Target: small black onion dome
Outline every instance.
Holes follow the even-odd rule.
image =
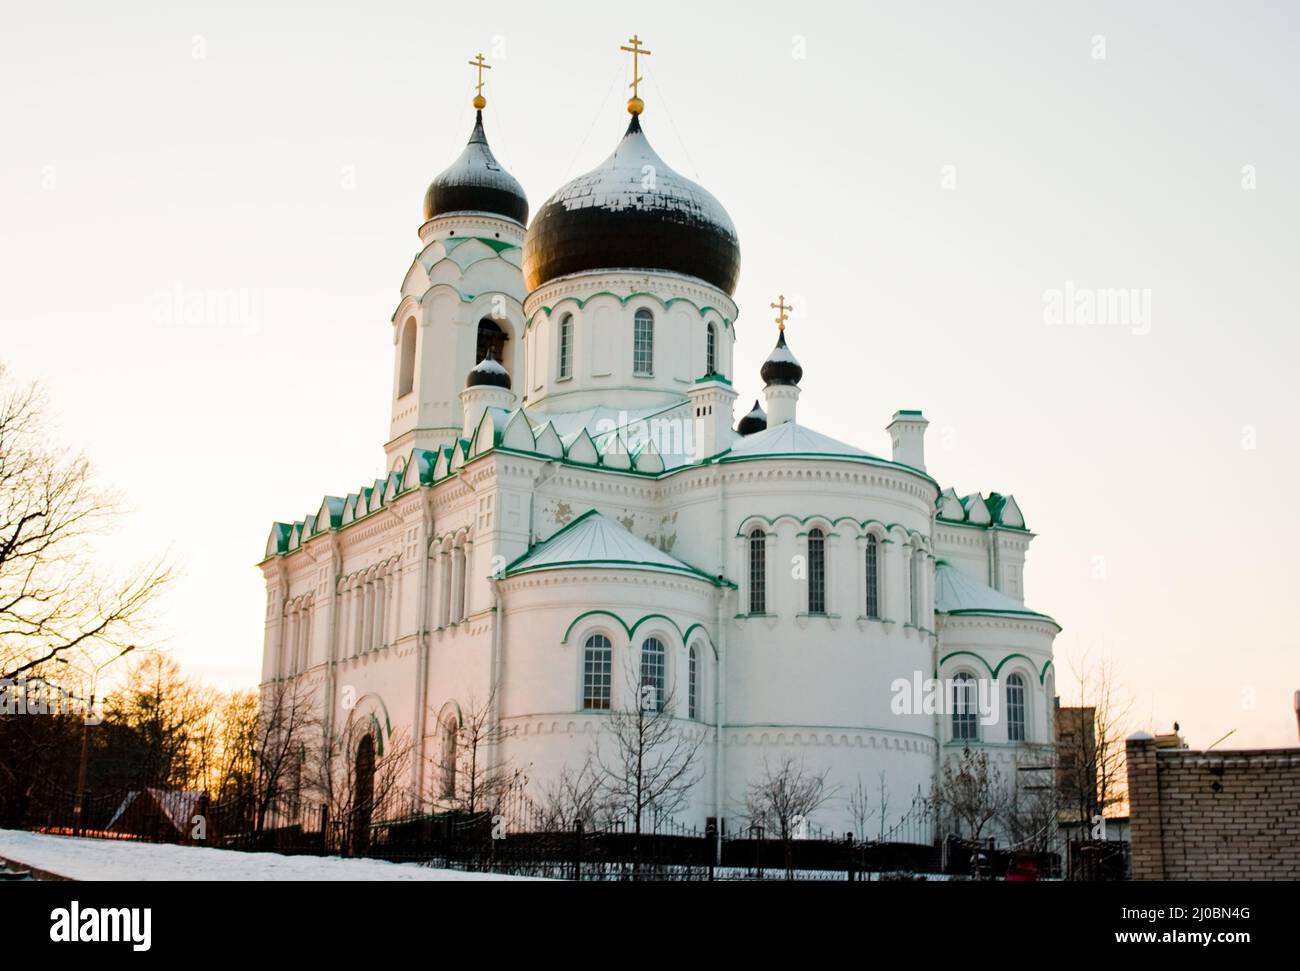
[[[787,346],[783,329],[775,347],[763,364],[760,370],[760,375],[766,385],[798,385],[803,375],[803,369]]]
[[[508,371],[488,353],[469,373],[466,380],[466,388],[482,386],[492,386],[511,389],[511,378]]]
[[[521,184],[501,166],[494,156],[487,142],[481,110],[476,113],[476,122],[467,146],[455,162],[435,178],[426,193],[424,203],[425,221],[452,212],[482,212],[506,217],[526,226],[529,213],[529,205]]]
[[[742,436],[747,436],[764,430],[768,427],[766,414],[760,406],[756,399],[750,412],[741,418],[735,430]]]
[[[585,271],[629,269],[669,271],[698,278],[730,295],[735,291],[740,265],[740,251],[735,228],[727,212],[710,192],[671,169],[651,147],[635,114],[613,154],[595,169],[568,182],[552,195],[536,214],[525,238],[523,266],[526,286],[531,292],[554,278]]]

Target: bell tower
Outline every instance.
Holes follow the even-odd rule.
[[[424,221],[419,231],[422,247],[403,280],[402,297],[392,319],[393,372],[391,425],[385,452],[389,469],[414,448],[435,449],[460,438],[464,415],[460,396],[464,375],[489,355],[513,374],[521,373],[524,327],[522,249],[529,208],[522,186],[496,159],[487,141],[484,125],[483,71],[491,69],[480,54],[470,64],[477,72],[474,128],[460,157],[434,179],[424,198]]]

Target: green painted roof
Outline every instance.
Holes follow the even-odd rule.
[[[956,616],[967,615],[1002,616],[1042,620],[1057,624],[1050,616],[1029,609],[1022,603],[971,578],[947,562],[941,560],[936,562],[935,612]]]
[[[633,534],[621,524],[607,518],[593,508],[565,526],[548,539],[536,545],[506,567],[506,575],[511,576],[539,570],[572,569],[628,569],[670,573],[688,576],[717,585],[730,585],[675,558]]]

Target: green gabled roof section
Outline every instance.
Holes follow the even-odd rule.
[[[318,531],[337,528],[341,527],[345,503],[343,497],[325,496],[316,516],[316,527]]]
[[[1025,519],[1013,495],[991,492],[986,500],[979,492],[960,498],[952,488],[944,488],[936,501],[937,519],[941,522],[959,524],[984,529],[998,528],[1029,532]]]
[[[711,382],[720,383],[729,386],[733,385],[731,381],[721,374],[715,372],[706,374],[699,378],[695,379],[694,384],[700,384]]]
[[[935,609],[937,613],[955,616],[969,615],[1016,618],[1047,621],[1060,629],[1060,625],[1050,616],[1027,608],[1024,604],[968,576],[944,560],[937,560],[935,568]]]
[[[591,509],[562,528],[545,541],[536,544],[506,567],[505,576],[511,576],[543,570],[602,569],[636,570],[674,574],[698,579],[716,586],[735,586],[730,581],[710,575],[673,557],[633,534],[621,524],[609,519],[595,509]]]

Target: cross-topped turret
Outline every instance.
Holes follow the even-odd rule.
[[[484,86],[483,71],[491,69],[491,65],[487,64],[482,53],[483,52],[479,52],[474,60],[468,62],[470,66],[475,67],[477,75],[476,88],[476,94],[473,100],[474,107],[478,110],[482,110],[486,105],[486,100],[482,94],[482,90]]]
[[[785,324],[789,316],[789,312],[795,309],[792,305],[785,304],[783,294],[779,296],[778,301],[770,305],[772,309],[778,309],[778,314],[775,319],[778,324],[779,330],[783,332],[785,328]]]
[[[639,115],[644,109],[644,102],[639,97],[639,84],[643,79],[639,73],[639,56],[650,56],[652,52],[643,48],[639,36],[634,34],[628,43],[632,46],[621,46],[619,50],[633,54],[633,80],[629,86],[633,91],[633,95],[628,104],[628,112],[634,115]]]

